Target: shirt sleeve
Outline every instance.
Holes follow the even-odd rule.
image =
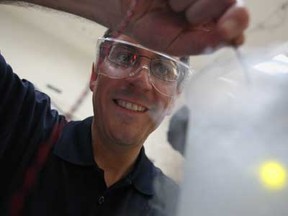
[[[43,141],[48,138],[52,131],[55,124],[60,121],[60,117],[56,111],[51,110],[50,105],[50,98],[46,95],[36,90],[32,84],[25,80],[21,80],[17,75],[13,73],[12,69],[6,62],[4,58],[0,54],[0,135],[0,172],[6,174],[0,178],[0,195],[9,183],[17,169],[21,166],[24,166],[23,161],[27,161],[30,156],[37,150],[37,146]]]

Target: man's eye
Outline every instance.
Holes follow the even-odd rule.
[[[177,68],[170,64],[165,63],[161,62],[157,62],[152,65],[153,70],[153,75],[160,79],[160,80],[167,81],[176,81],[178,77]]]
[[[125,46],[114,46],[111,50],[109,56],[109,60],[116,64],[120,66],[124,66],[126,67],[133,66],[137,60],[137,54],[129,49]]]
[[[134,65],[134,64],[136,60],[136,55],[132,53],[126,52],[122,52],[124,51],[116,53],[114,57],[117,62],[117,63],[122,64],[128,66]]]

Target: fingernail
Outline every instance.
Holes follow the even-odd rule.
[[[238,26],[236,22],[233,20],[228,20],[224,22],[223,22],[220,27],[226,39],[233,39],[237,33]]]

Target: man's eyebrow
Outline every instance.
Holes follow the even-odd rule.
[[[158,54],[156,55],[155,55],[154,59],[157,59],[171,62],[175,63],[177,62],[173,59],[168,58],[165,56],[163,56]]]
[[[117,45],[127,49],[136,50],[137,50],[137,48],[131,45],[127,44],[117,43],[117,42],[114,44],[112,45]]]

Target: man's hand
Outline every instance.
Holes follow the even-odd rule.
[[[244,39],[244,30],[248,27],[249,16],[246,8],[237,4],[236,0],[83,0],[79,1],[71,0],[23,0],[23,1],[71,13],[97,22],[109,28],[115,29],[119,26],[129,10],[133,1],[137,1],[136,9],[134,14],[124,30],[125,33],[133,37],[141,43],[146,46],[169,54],[181,56],[186,55],[194,55],[213,50],[226,45],[239,45],[243,43]],[[0,0],[0,3],[5,2],[18,2],[15,0]]]
[[[134,16],[127,26],[126,33],[133,37],[141,43],[153,49],[159,50],[174,55],[193,55],[214,50],[220,47],[228,45],[238,46],[244,42],[244,30],[248,27],[249,17],[248,12],[246,8],[240,5],[234,0],[138,0],[138,2]],[[127,12],[133,0],[122,0],[122,13]]]

